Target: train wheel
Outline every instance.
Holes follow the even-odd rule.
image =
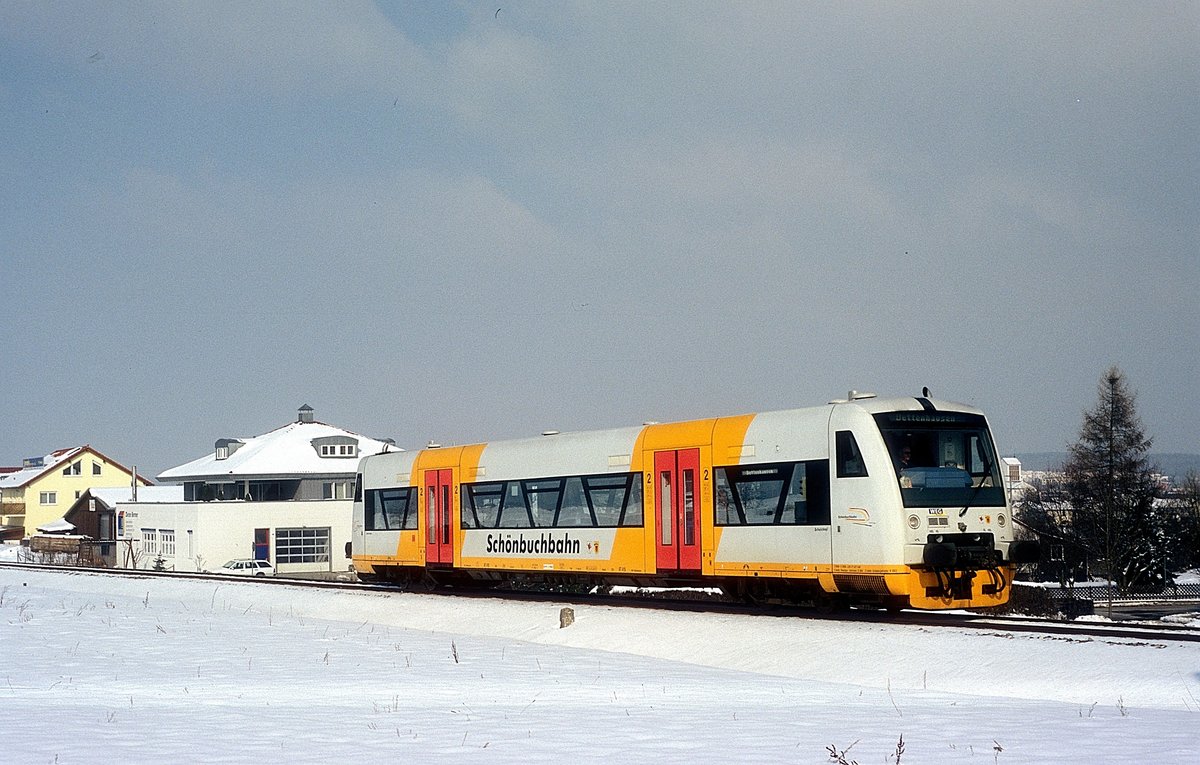
[[[903,596],[891,596],[884,599],[883,605],[889,615],[897,615],[904,609],[908,607],[909,603],[907,598]]]
[[[843,613],[849,610],[850,606],[850,601],[848,596],[838,593],[825,593],[817,597],[815,601],[815,607],[817,612],[821,614],[828,615]]]

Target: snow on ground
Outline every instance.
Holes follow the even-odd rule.
[[[6,715],[5,760],[20,763],[330,761],[541,763],[828,762],[830,744],[862,764],[892,762],[903,735],[903,763],[1157,762],[1200,762],[1200,645],[1006,635],[961,630],[674,612],[599,606],[575,606],[576,623],[560,630],[558,605],[420,595],[322,591],[236,580],[209,582],[160,577],[129,580],[87,573],[27,571],[0,569],[0,646],[5,658],[0,696]]]
[[[1193,569],[1176,575],[1175,580],[1176,584],[1193,584],[1200,583],[1200,569]]]

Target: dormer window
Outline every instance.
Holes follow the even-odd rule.
[[[322,458],[337,458],[350,459],[358,457],[358,441],[350,436],[329,436],[312,440],[313,447]]]
[[[245,443],[239,439],[218,439],[215,443],[215,460],[224,460],[228,458]]]

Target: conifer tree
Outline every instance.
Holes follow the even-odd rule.
[[[1135,395],[1128,387],[1123,373],[1115,365],[1106,372],[1099,385],[1097,405],[1085,413],[1078,440],[1071,446],[1065,468],[1067,492],[1072,509],[1072,536],[1097,559],[1102,561],[1108,577],[1122,592],[1134,588],[1160,589],[1164,583],[1170,540],[1154,506],[1157,485],[1147,456],[1153,439],[1146,436],[1136,412]]]

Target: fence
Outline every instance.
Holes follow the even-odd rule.
[[[1137,589],[1123,592],[1114,586],[1110,587],[1107,583],[1089,583],[1066,588],[1057,586],[1045,588],[1047,595],[1056,602],[1075,600],[1090,600],[1097,603],[1108,602],[1111,590],[1111,598],[1113,603],[1147,602],[1200,601],[1200,582],[1192,583],[1171,584],[1159,590]]]

